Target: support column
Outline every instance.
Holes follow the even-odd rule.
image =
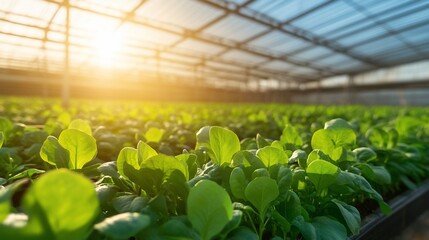
[[[347,93],[347,103],[350,104],[356,104],[356,89],[354,88],[355,84],[355,76],[354,74],[350,74],[349,76],[348,74],[348,81],[346,95]]]
[[[69,59],[70,61],[69,44],[70,22],[70,7],[69,0],[65,0],[64,3],[66,9],[66,13],[65,26],[66,26],[65,33],[65,41],[64,46],[65,44],[64,59],[64,67],[63,78],[62,99],[62,104],[64,108],[68,108],[70,104],[69,102],[70,96],[70,72]]]

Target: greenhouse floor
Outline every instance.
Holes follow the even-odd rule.
[[[429,239],[429,210],[425,212],[415,221],[415,222],[409,225],[409,227],[404,230],[401,235],[397,236],[394,240],[425,240]]]

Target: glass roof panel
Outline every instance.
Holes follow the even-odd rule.
[[[269,50],[281,53],[289,53],[302,48],[310,47],[312,44],[307,41],[303,40],[278,31],[273,31],[250,42],[249,44],[259,47],[269,49]]]
[[[243,51],[237,50],[231,50],[220,56],[221,59],[230,60],[241,62],[244,62],[250,65],[256,64],[267,60],[269,59],[260,56],[248,53]]]
[[[216,24],[211,26],[203,31],[203,32],[223,38],[238,41],[243,41],[264,31],[269,29],[261,24],[254,23],[251,21],[244,18],[232,15],[228,15],[228,16],[220,21]]]
[[[293,0],[287,1],[279,0],[275,0],[267,2],[266,0],[260,0],[252,3],[248,6],[253,10],[258,11],[271,17],[281,22],[286,21],[304,12],[327,1],[325,0],[315,0],[311,1]]]
[[[83,69],[90,74],[92,67],[114,70],[133,69],[144,71],[146,62],[153,74],[160,62],[169,74],[186,71],[193,77],[195,66],[210,69],[220,75],[231,75],[230,68],[236,68],[242,73],[246,69],[256,71],[264,76],[272,76],[273,71],[282,72],[282,79],[301,80],[294,75],[305,75],[312,79],[318,79],[318,74],[330,76],[340,73],[354,72],[429,58],[429,1],[391,0],[355,0],[339,1],[317,0],[312,1],[292,0],[288,1],[246,0],[122,0],[70,0],[70,54],[72,71]],[[47,71],[61,71],[64,61],[64,51],[66,11],[60,0],[0,0],[0,67],[39,69],[44,66]]]
[[[151,19],[176,25],[195,30],[206,24],[224,13],[224,11],[218,10],[210,7],[202,3],[196,1],[184,0],[165,0],[161,1],[157,0],[149,0],[140,7],[136,12],[136,15]]]
[[[297,66],[286,62],[285,62],[277,60],[273,60],[275,61],[271,61],[265,64],[261,65],[262,68],[264,68],[277,71],[284,71],[294,67],[296,67]]]
[[[194,51],[200,53],[213,55],[211,54],[219,54],[220,52],[225,50],[226,48],[218,46],[218,45],[208,43],[196,40],[191,39],[187,39],[183,41],[176,45],[176,48],[181,49],[188,51]]]
[[[318,58],[322,56],[334,53],[333,51],[329,49],[324,47],[319,47],[316,46],[308,48],[306,50],[293,55],[293,56],[303,60],[307,61]]]

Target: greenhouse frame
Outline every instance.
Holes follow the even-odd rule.
[[[1,80],[13,84],[22,81],[34,81],[47,85],[46,76],[54,86],[60,84],[65,98],[70,94],[70,87],[77,84],[86,85],[115,82],[114,77],[123,84],[143,85],[147,82],[179,83],[185,86],[197,86],[243,92],[276,92],[253,96],[270,101],[315,102],[336,103],[335,98],[351,104],[362,99],[388,104],[397,104],[398,95],[408,104],[423,104],[426,92],[421,89],[427,87],[429,47],[428,43],[429,3],[425,1],[379,1],[375,0],[355,1],[324,1],[204,0],[195,1],[181,0],[146,1],[142,0],[117,1],[49,0],[39,1],[7,0],[0,3],[0,54]],[[385,96],[377,98],[370,90],[381,90]],[[353,92],[348,99],[342,97],[348,92]],[[306,98],[306,92],[311,92],[312,98]],[[236,94],[223,94],[228,99]],[[404,88],[418,90],[401,92]],[[6,82],[3,92],[8,92]]]

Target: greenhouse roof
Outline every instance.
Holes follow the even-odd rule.
[[[0,5],[0,68],[59,73],[64,70],[66,49],[69,49],[69,68],[71,72],[88,74],[97,69],[127,73],[137,73],[141,76],[202,79],[206,82],[219,80],[246,81],[250,79],[275,79],[290,82],[306,82],[343,74],[352,74],[421,60],[429,58],[429,1],[393,0],[314,0],[310,1],[296,0],[123,0],[1,0]],[[69,20],[69,27],[67,32],[67,15]]]

